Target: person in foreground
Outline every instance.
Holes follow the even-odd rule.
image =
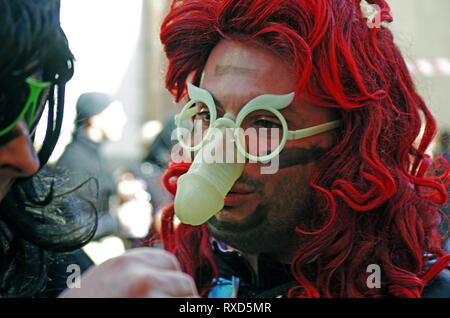
[[[182,149],[194,151],[195,158],[192,164],[178,160],[169,167],[164,180],[175,197],[174,203],[163,212],[161,236],[164,248],[177,256],[182,270],[194,278],[200,295],[214,297],[450,297],[450,281],[447,269],[450,257],[442,248],[443,239],[437,231],[441,218],[441,208],[447,201],[446,187],[449,182],[449,167],[442,159],[433,160],[425,153],[437,131],[435,120],[415,88],[404,60],[386,24],[392,21],[388,4],[383,0],[367,2],[379,12],[373,21],[365,16],[361,1],[343,0],[270,0],[264,1],[226,0],[174,0],[162,27],[161,38],[169,62],[165,85],[178,102],[188,103],[179,116],[179,123],[190,116],[200,124],[206,137],[198,143],[184,144]],[[201,188],[221,164],[200,162],[200,153],[209,146],[208,131],[223,124],[227,127],[277,129],[289,135],[285,141],[280,137],[280,149],[265,147],[269,138],[262,134],[256,137],[265,154],[277,153],[278,169],[275,173],[261,173],[268,164],[247,146],[238,145],[238,134],[232,139],[247,159],[244,166],[223,171],[239,172],[227,187],[224,199],[212,213],[200,212],[202,204],[209,205],[210,185]],[[211,177],[213,186],[220,184],[226,177]],[[187,208],[184,202],[199,203],[197,210]],[[187,224],[173,225],[174,215]],[[311,127],[328,127],[313,133]],[[260,102],[265,94],[274,95]],[[291,96],[282,104],[283,96]]]
[[[180,144],[164,177],[165,186],[175,197],[174,202],[164,209],[161,220],[161,242],[165,250],[138,248],[88,271],[81,280],[81,288],[67,291],[61,296],[142,297],[155,296],[250,297],[449,297],[448,265],[450,257],[442,248],[442,239],[437,230],[441,220],[440,208],[447,202],[446,186],[449,182],[449,167],[440,159],[434,160],[425,153],[437,131],[435,120],[414,87],[405,62],[386,24],[392,21],[388,5],[382,0],[361,1],[355,0],[174,0],[161,28],[161,38],[168,60],[166,86],[183,108],[176,118],[177,134]],[[378,10],[373,20],[361,8],[362,3]]]
[[[74,263],[74,270],[81,272],[93,263],[79,248],[86,243],[95,232],[96,222],[96,213],[90,203],[72,196],[73,191],[64,186],[63,180],[54,178],[44,167],[57,141],[61,126],[64,101],[65,84],[73,75],[73,59],[65,36],[59,24],[59,1],[47,0],[24,0],[18,1],[0,0],[0,115],[0,297],[55,297],[67,287],[67,267]],[[33,146],[36,128],[45,108],[48,114],[48,124],[44,140],[37,155]]]

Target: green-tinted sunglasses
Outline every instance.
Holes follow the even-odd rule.
[[[25,83],[15,85],[15,83],[10,83],[7,90],[0,93],[1,114],[0,115],[0,136],[4,135],[13,129],[17,125],[20,120],[24,119],[29,131],[32,132],[36,126],[43,112],[48,96],[49,88],[53,83],[41,81],[32,77],[25,78]],[[21,109],[17,106],[21,104],[25,106]],[[26,97],[28,98],[23,104],[23,102]]]

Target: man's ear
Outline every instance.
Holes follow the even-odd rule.
[[[92,126],[92,117],[91,117],[87,119],[84,124],[84,127],[87,128],[91,126]]]
[[[98,118],[100,116],[96,115],[92,115],[94,116],[89,117],[85,124],[86,129],[87,128],[90,127],[95,127],[97,126]]]

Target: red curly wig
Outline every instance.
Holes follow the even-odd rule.
[[[319,229],[300,224],[297,230],[302,242],[292,263],[292,272],[299,284],[289,292],[289,297],[420,297],[425,285],[450,262],[450,257],[441,248],[442,238],[437,231],[442,213],[438,207],[446,203],[450,172],[447,164],[440,160],[434,161],[425,153],[437,131],[436,123],[421,97],[417,93],[402,55],[394,44],[392,32],[383,26],[369,27],[360,7],[361,0],[174,0],[162,25],[161,38],[169,62],[165,85],[178,102],[186,93],[186,82],[191,75],[197,85],[211,50],[223,39],[257,40],[269,50],[290,61],[296,68],[298,83],[296,92],[298,97],[302,93],[318,106],[335,108],[339,113],[344,124],[336,144],[323,159],[319,171],[309,183],[316,193],[316,202],[324,203],[319,216],[327,216]],[[183,270],[195,278],[199,289],[204,296],[218,272],[210,248],[210,236],[205,225],[194,227],[181,224],[175,229],[173,225],[174,213],[172,204],[163,211],[161,237],[164,248],[174,253],[180,260]],[[165,185],[173,195],[176,191],[176,178],[187,171],[189,165],[172,163],[164,177]],[[373,263],[382,267],[382,288],[368,289],[366,285],[366,265]],[[392,22],[388,5],[384,0],[367,0],[380,8],[381,22]],[[306,263],[320,253],[314,272],[306,269]]]

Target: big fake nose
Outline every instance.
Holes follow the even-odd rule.
[[[214,161],[205,161],[205,158],[211,158],[212,153],[217,153],[217,148],[223,147],[224,142],[224,138],[220,136],[213,136],[210,142],[206,143],[199,151],[195,157],[189,171],[178,179],[177,190],[174,205],[175,214],[179,219],[183,223],[196,226],[205,222],[214,215],[223,209],[225,197],[231,189],[236,181],[241,175],[243,171],[245,163],[233,161],[229,162],[223,161],[223,155],[217,155]],[[225,138],[225,149],[229,148],[229,144],[235,151],[234,142],[228,138]],[[217,129],[217,133],[225,131]]]

